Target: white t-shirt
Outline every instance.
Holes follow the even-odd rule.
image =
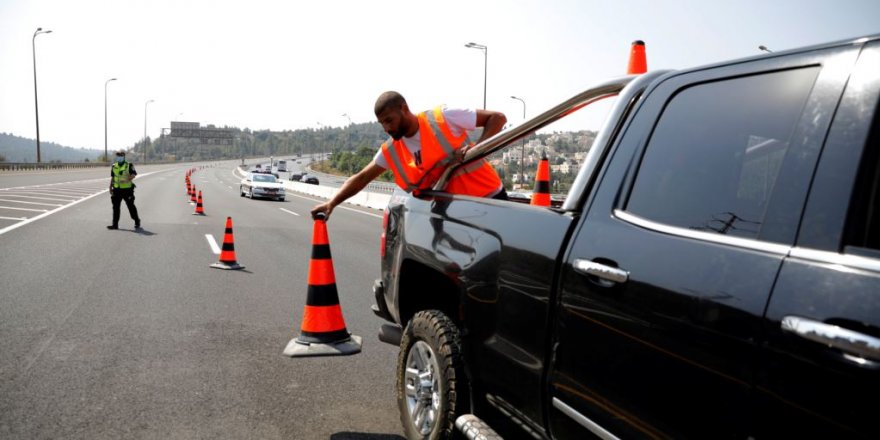
[[[463,132],[472,130],[476,128],[476,111],[472,109],[449,109],[444,106],[441,111],[454,137],[460,136]],[[407,148],[417,161],[418,166],[420,163],[420,156],[421,145],[420,134],[418,131],[411,137],[405,137],[402,139]],[[390,169],[380,147],[374,158],[375,163],[384,169]]]

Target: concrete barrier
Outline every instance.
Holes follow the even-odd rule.
[[[369,208],[379,210],[384,210],[388,204],[391,198],[391,194],[386,193],[372,192],[368,186],[363,191],[348,199],[345,203]],[[339,188],[326,186],[309,184],[281,179],[286,192],[291,191],[298,193],[309,195],[329,200],[336,192]],[[240,166],[236,168],[236,174],[242,178],[248,173]]]
[[[390,201],[391,195],[387,194],[372,192],[366,189],[345,201],[345,203],[380,210],[384,210]],[[310,195],[326,199],[330,199],[336,192],[338,188],[284,180],[283,183],[286,191],[293,191],[298,193]]]

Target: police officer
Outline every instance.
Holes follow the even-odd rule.
[[[115,160],[111,169],[111,181],[110,186],[111,200],[113,208],[113,219],[112,224],[107,226],[108,229],[114,230],[118,229],[118,225],[120,214],[120,205],[122,200],[124,200],[128,209],[129,213],[135,224],[135,229],[140,229],[141,225],[136,206],[134,203],[134,190],[135,186],[132,182],[137,174],[134,168],[133,164],[125,161],[125,150],[118,150],[115,154]]]

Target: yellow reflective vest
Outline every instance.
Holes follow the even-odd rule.
[[[112,183],[113,188],[126,189],[132,188],[132,185],[130,173],[130,164],[126,161],[121,164],[115,162],[112,167],[113,180]]]

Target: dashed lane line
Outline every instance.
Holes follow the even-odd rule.
[[[206,239],[213,253],[219,255],[221,252],[221,250],[213,236],[210,234],[205,234]]]

